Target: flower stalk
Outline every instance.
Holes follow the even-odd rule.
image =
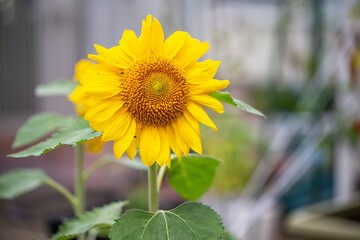
[[[84,211],[85,200],[84,185],[85,180],[83,175],[84,165],[83,161],[84,159],[84,148],[83,144],[79,144],[76,148],[76,157],[75,162],[76,160],[75,177],[75,195],[77,200],[77,204],[75,210],[76,216],[77,216],[81,215]],[[86,235],[82,234],[80,235],[79,235],[77,239],[80,240],[84,240]]]
[[[166,171],[167,166],[165,165],[164,165],[160,168],[157,178],[157,190],[159,194],[160,190],[163,178]]]
[[[157,163],[155,163],[151,166],[149,166],[148,171],[148,176],[149,186],[148,184],[149,190],[148,200],[149,208],[149,212],[153,212],[153,213],[158,211],[158,195],[159,193],[157,189]]]

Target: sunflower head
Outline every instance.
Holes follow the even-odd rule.
[[[88,55],[90,59],[95,60],[98,64],[90,65],[77,77],[81,82],[82,91],[91,98],[86,101],[86,108],[85,119],[89,121],[92,128],[103,133],[102,141],[114,141],[114,154],[119,159],[125,151],[131,159],[136,155],[137,148],[139,148],[141,157],[145,165],[152,165],[155,161],[162,165],[166,164],[170,167],[170,148],[181,160],[181,155],[189,153],[190,148],[201,154],[202,152],[199,121],[217,131],[216,126],[204,111],[202,104],[220,113],[224,111],[221,103],[208,94],[224,88],[230,83],[226,80],[220,81],[213,78],[220,63],[219,61],[208,60],[201,62],[197,62],[209,48],[209,44],[193,38],[187,33],[182,31],[175,32],[164,41],[164,33],[158,20],[149,14],[142,24],[141,34],[138,38],[132,30],[125,30],[118,46],[107,49],[95,44],[98,55]]]

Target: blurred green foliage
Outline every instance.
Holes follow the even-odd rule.
[[[213,184],[213,187],[209,190],[222,196],[236,195],[243,189],[250,177],[257,163],[256,150],[257,141],[254,138],[247,125],[235,116],[224,114],[214,120],[219,130],[216,134],[210,129],[204,127],[201,131],[202,133],[202,141],[204,154],[216,157],[223,160],[222,164],[218,168]]]
[[[289,113],[300,112],[307,112],[320,113],[324,111],[330,111],[334,109],[334,104],[335,86],[329,85],[322,89],[314,87],[305,89],[306,86],[299,86],[295,87],[287,85],[276,84],[269,84],[262,86],[255,86],[251,91],[252,101],[256,106],[260,106],[259,110],[264,112],[264,114],[285,112]]]

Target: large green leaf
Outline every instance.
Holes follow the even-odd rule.
[[[188,157],[182,157],[181,164],[176,156],[172,158],[171,168],[168,169],[170,177],[169,180],[170,185],[186,199],[191,200],[195,200],[201,197],[208,189],[211,185],[214,178],[217,167],[220,165],[220,161],[212,157],[205,156],[193,154],[189,154]]]
[[[223,92],[220,91],[209,94],[209,95],[217,99],[218,100],[231,105],[239,108],[250,113],[266,118],[265,115],[258,110],[254,108],[242,101],[231,96],[232,95],[228,92]]]
[[[18,131],[14,142],[12,146],[15,148],[18,147],[23,146],[38,140],[43,137],[56,130],[64,126],[68,123],[68,119],[56,113],[44,112],[34,115],[27,120],[24,125],[20,127]]]
[[[225,231],[222,237],[222,240],[239,240],[237,238],[230,233],[226,231],[226,233]]]
[[[35,95],[39,97],[54,96],[66,96],[68,95],[74,90],[78,83],[70,79],[59,79],[55,81],[48,83],[38,85],[35,90]]]
[[[151,213],[143,210],[136,209],[130,210],[120,216],[120,217],[112,227],[109,234],[110,240],[123,240],[127,239],[136,240],[215,240],[220,240],[224,232],[224,228],[222,224],[221,219],[218,214],[209,207],[196,202],[187,202],[172,210],[166,211],[161,210],[155,213]]]
[[[126,201],[121,201],[113,203],[104,206],[100,208],[96,208],[91,211],[85,213],[73,220],[69,220],[65,222],[61,225],[59,230],[56,234],[52,236],[52,239],[61,240],[71,239],[76,236],[84,233],[94,228],[101,227],[109,227],[114,224],[116,218],[118,218],[123,207],[129,203]]]
[[[73,121],[67,126],[61,129],[56,133],[46,140],[20,152],[8,155],[10,157],[14,157],[18,158],[21,157],[34,156],[38,156],[54,149],[64,144],[74,146],[84,141],[92,139],[97,137],[101,135],[101,132],[97,132],[90,128],[88,121],[87,121],[82,118],[78,118]]]
[[[18,196],[33,190],[43,184],[48,177],[42,170],[38,169],[17,169],[8,172],[0,176],[0,198],[7,199],[12,199]]]

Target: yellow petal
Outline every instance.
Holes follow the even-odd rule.
[[[121,39],[119,42],[121,48],[124,52],[125,53],[134,60],[141,58],[143,54],[143,47],[140,42],[135,33],[131,30],[125,30]]]
[[[136,143],[136,139],[134,138],[129,146],[126,151],[129,158],[132,160],[135,156],[137,152]]]
[[[172,125],[172,129],[173,127],[174,131],[178,145],[183,153],[187,157],[190,150],[190,147],[187,142],[181,135],[177,125],[176,122],[173,122]],[[179,162],[181,159],[182,158],[179,158]]]
[[[176,53],[177,54],[184,44],[186,40],[186,39],[190,38],[190,35],[186,32],[180,31],[176,31],[176,32],[169,36],[166,40],[164,44],[164,52],[166,57],[171,58],[175,57]]]
[[[176,137],[172,125],[168,124],[167,126],[166,124],[166,132],[168,136],[169,140],[169,144],[173,152],[178,156],[179,160],[180,160],[182,156],[182,152],[178,144],[178,140],[177,142]],[[186,146],[183,148],[186,149]]]
[[[160,136],[158,130],[155,126],[151,126],[145,125],[143,128],[140,139],[140,155],[142,160],[145,165],[150,166],[155,162],[160,150]]]
[[[159,154],[156,161],[161,166],[168,163],[170,158],[170,151],[169,140],[165,130],[163,127],[159,127],[158,129],[160,137],[160,149]]]
[[[210,127],[216,132],[218,131],[215,125],[211,119],[210,119],[205,111],[201,105],[191,102],[189,102],[187,106],[187,108],[192,115],[202,123]]]
[[[112,85],[119,85],[119,77],[123,71],[123,70],[108,64],[94,64],[86,68],[86,71],[83,72],[83,74],[79,74],[79,79],[80,83],[84,85],[90,83],[90,85],[93,81],[97,82],[99,78],[102,79]]]
[[[223,113],[224,112],[224,108],[221,102],[214,98],[206,94],[202,94],[200,95],[191,95],[190,98],[192,100],[199,104],[201,104],[212,109],[213,110],[219,113]]]
[[[172,123],[172,128],[173,128],[178,145],[183,153],[187,157],[190,150],[190,147],[182,137],[180,134],[176,121]]]
[[[109,49],[107,49],[99,45],[95,44],[94,45],[94,46],[96,50],[99,55],[98,57],[94,58],[94,55],[88,55],[88,58],[92,59],[96,61],[100,60],[100,62],[105,62],[119,68],[126,68],[132,63],[133,59],[131,59],[128,55],[124,54],[122,54],[123,52],[120,46],[116,46]]]
[[[69,96],[69,98],[72,102],[77,103],[79,104],[83,102],[84,100],[85,99],[89,97],[84,91],[84,88],[80,83]]]
[[[193,129],[186,119],[185,117],[180,117],[176,122],[174,125],[176,126],[180,135],[187,145],[191,148],[196,152],[200,154],[202,154],[202,150],[201,141],[200,135],[196,133],[195,129]]]
[[[183,68],[189,67],[193,64],[202,56],[208,51],[209,47],[209,43],[207,42],[200,43],[200,41],[196,39],[189,37],[191,38],[187,38],[183,46],[178,52],[174,58]]]
[[[102,149],[104,144],[106,143],[102,141],[101,142],[101,137],[97,137],[97,138],[92,139],[85,142],[87,145],[87,151],[89,152],[96,153],[100,153]]]
[[[111,120],[113,121],[108,124],[107,125],[103,131],[102,137],[102,141],[111,141],[116,140],[123,136],[127,130],[130,124],[131,120],[131,116],[127,109],[120,109],[122,110],[115,112]]]
[[[111,65],[105,63],[103,64],[94,64],[88,67],[83,75],[91,74],[96,75],[103,75],[118,76],[124,70],[121,68],[115,67]],[[83,79],[79,79],[80,81]]]
[[[163,53],[164,35],[162,27],[158,20],[150,15],[148,15],[145,20],[143,20],[142,26],[141,35],[139,38],[143,45],[146,50],[147,51],[152,54],[158,54],[162,55]]]
[[[122,137],[115,141],[114,142],[113,148],[115,157],[118,159],[122,156],[126,149],[128,148],[132,141],[133,141],[136,129],[136,120],[134,119],[132,119],[129,127],[125,134]]]
[[[100,64],[107,64],[107,63],[104,59],[104,58],[98,55],[90,54],[87,55],[88,58],[93,60]]]
[[[86,93],[91,96],[95,96],[99,97],[108,98],[112,97],[120,93],[120,89],[118,88],[113,87],[104,85],[101,85],[101,83],[99,84],[86,85],[85,88],[84,87]]]
[[[90,66],[95,64],[93,62],[86,59],[81,59],[75,66],[75,73],[73,77],[73,79],[79,81],[80,77],[81,76],[86,73],[86,69]]]
[[[184,111],[184,116],[186,119],[190,124],[196,131],[197,134],[200,135],[200,127],[199,120],[198,120],[188,111]]]
[[[122,100],[110,98],[112,99],[101,99],[87,111],[84,117],[84,118],[90,122],[94,122],[95,123],[99,122],[103,122],[107,120],[117,111],[122,107],[123,103]],[[97,130],[97,131],[101,131],[104,129],[99,129],[101,130]]]
[[[223,81],[212,79],[207,80],[204,84],[196,85],[192,85],[190,88],[189,94],[191,95],[202,94],[208,94],[225,88],[229,85],[229,81],[227,80],[221,80]]]
[[[76,111],[80,116],[84,116],[84,115],[88,109],[88,107],[87,103],[89,99],[92,96],[87,95],[84,90],[84,88],[80,83],[75,89],[69,96],[70,102],[71,100],[74,104],[74,107]]]
[[[171,168],[171,157],[169,157],[168,162],[166,164],[169,169]],[[180,161],[180,160],[179,159],[179,161]]]
[[[140,144],[140,140],[141,134],[143,127],[142,128],[143,124],[140,122],[138,122],[137,125],[136,134],[135,132],[136,143],[136,147],[139,148]]]
[[[207,82],[207,81],[212,79],[216,73],[221,61],[214,61],[210,59],[207,60],[202,62],[197,62],[192,65],[186,72],[185,74],[187,81],[191,84],[202,84]]]
[[[121,79],[121,74],[119,71],[115,71],[110,68],[105,68],[100,64],[87,68],[86,74],[81,77],[80,81],[84,86],[84,90],[87,94],[95,96],[104,97],[111,97],[119,93],[120,91],[121,82],[120,77]]]

